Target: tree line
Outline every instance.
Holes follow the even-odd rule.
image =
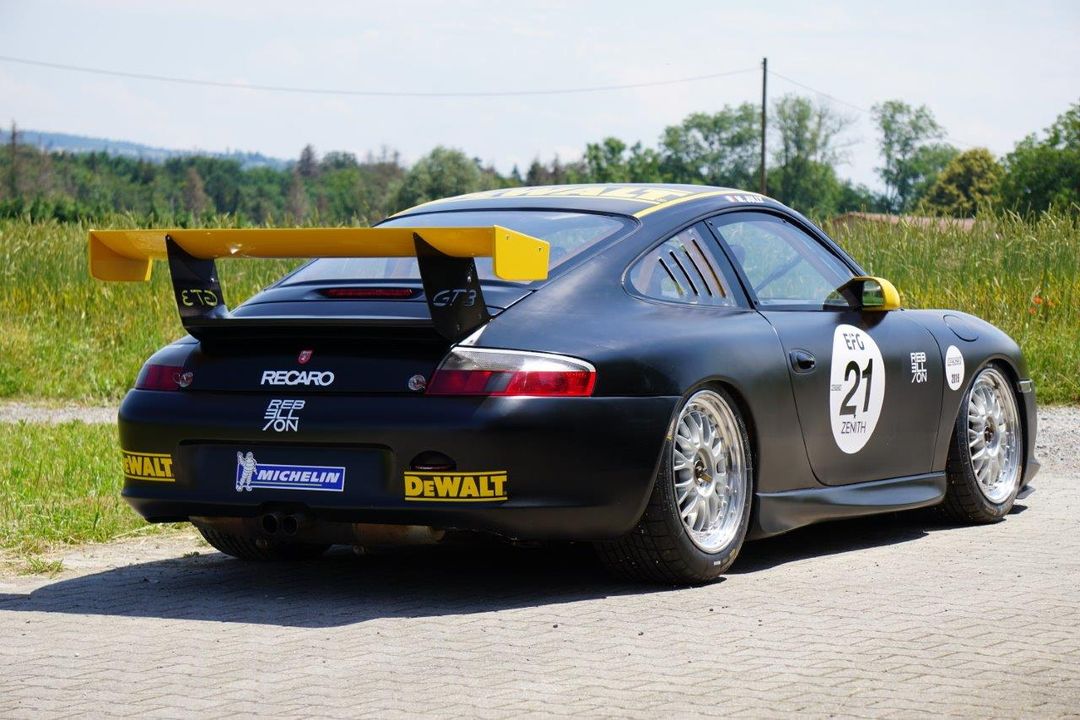
[[[0,216],[92,220],[120,212],[180,223],[225,213],[240,223],[373,223],[396,211],[436,198],[487,189],[565,183],[673,182],[757,189],[760,181],[760,107],[747,103],[725,106],[715,113],[696,112],[664,129],[654,146],[608,137],[587,145],[581,158],[570,162],[534,160],[524,171],[515,166],[508,175],[456,149],[437,147],[409,167],[389,148],[360,158],[348,152],[329,152],[320,157],[309,144],[287,169],[243,168],[237,160],[204,156],[175,157],[160,163],[102,153],[49,153],[19,142],[14,125],[0,161]],[[872,107],[881,164],[876,169],[885,191],[877,192],[838,175],[851,144],[847,135],[853,120],[827,103],[791,93],[774,101],[769,112],[767,194],[816,218],[851,211],[909,213],[969,217],[990,206],[1031,214],[1053,206],[1080,213],[1080,101],[1069,108],[1045,131],[1027,136],[1001,159],[983,147],[962,151],[947,142],[947,135],[928,108],[890,99]]]

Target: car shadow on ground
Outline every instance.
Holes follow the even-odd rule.
[[[241,562],[212,551],[198,556],[139,563],[55,582],[26,595],[0,595],[0,612],[45,612],[265,624],[292,627],[337,627],[379,618],[429,617],[568,603],[619,595],[674,592],[674,588],[617,581],[608,576],[586,544],[523,548],[495,543],[479,543],[462,547],[433,547],[357,556],[348,548],[337,547],[318,561],[265,564]],[[732,574],[761,572],[788,563],[886,545],[911,542],[950,527],[929,514],[915,512],[823,524],[745,545]]]

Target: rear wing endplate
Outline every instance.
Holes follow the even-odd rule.
[[[149,281],[154,259],[168,260],[175,298],[184,329],[197,337],[200,329],[227,321],[231,316],[225,303],[215,263],[220,258],[416,257],[433,324],[440,334],[456,342],[490,320],[473,258],[492,257],[495,276],[506,280],[529,281],[548,278],[549,243],[500,226],[460,228],[358,228],[91,230],[89,236],[90,275],[102,281]]]

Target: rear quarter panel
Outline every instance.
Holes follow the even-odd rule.
[[[647,300],[632,296],[622,286],[622,272],[650,242],[630,247],[614,247],[533,294],[493,320],[479,337],[477,345],[560,353],[588,360],[597,367],[596,396],[685,396],[694,389],[711,383],[724,385],[738,400],[753,441],[758,490],[775,491],[819,486],[810,469],[798,425],[785,355],[772,326],[756,312],[745,308],[701,307]],[[655,428],[660,437],[671,430],[669,426]]]

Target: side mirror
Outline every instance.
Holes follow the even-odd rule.
[[[899,293],[893,284],[884,278],[867,276],[860,276],[853,278],[838,290],[841,295],[845,297],[853,308],[864,311],[885,312],[901,308]]]

